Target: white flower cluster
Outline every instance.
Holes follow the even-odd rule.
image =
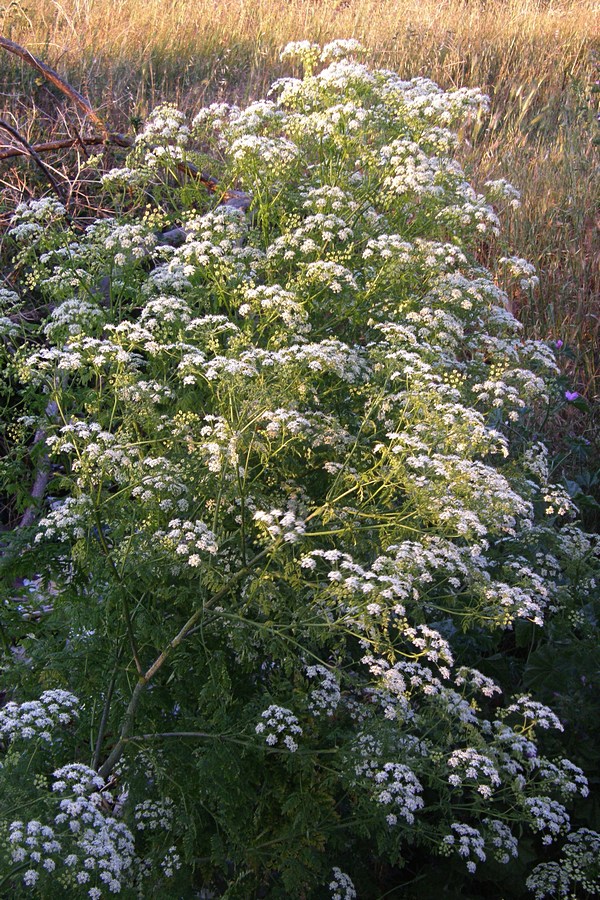
[[[521,202],[521,194],[516,188],[505,179],[497,179],[495,180],[489,180],[485,182],[484,187],[487,195],[492,202],[504,202],[514,209],[520,208]]]
[[[236,164],[240,173],[251,171],[276,171],[281,174],[298,159],[299,152],[298,147],[290,140],[283,138],[276,138],[262,137],[255,135],[246,135],[233,141],[229,149],[232,157]]]
[[[486,862],[485,841],[479,830],[465,824],[453,823],[451,827],[451,833],[443,838],[441,851],[449,850],[455,852],[466,861],[467,870],[471,873],[476,872],[477,862]]]
[[[523,291],[531,291],[539,285],[539,278],[536,274],[535,266],[526,260],[520,257],[513,256],[511,257],[503,257],[499,259],[499,264],[504,267],[511,277],[518,280],[520,286]]]
[[[570,818],[564,806],[548,796],[524,798],[523,805],[530,819],[532,830],[543,834],[542,842],[549,845],[561,834],[568,833],[570,825]]]
[[[258,100],[241,110],[237,107],[223,104],[213,104],[208,109],[201,111],[193,122],[197,127],[205,117],[214,130],[222,132],[226,130],[228,138],[234,138],[249,134],[265,136],[272,136],[280,134],[285,120],[285,115],[272,100]],[[227,147],[228,143],[222,133],[219,140],[220,146]]]
[[[422,543],[407,541],[400,545],[392,545],[367,568],[356,563],[350,554],[336,550],[326,551],[312,551],[301,559],[299,564],[304,569],[317,570],[320,563],[328,568],[327,579],[337,594],[347,594],[355,599],[368,598],[367,612],[369,616],[377,616],[386,608],[398,616],[405,615],[405,602],[409,599],[418,600],[434,581],[436,574],[453,579],[452,584],[457,587],[464,578],[471,574],[474,561],[472,555],[468,554],[452,543],[434,537]]]
[[[351,192],[347,191],[336,185],[324,185],[316,187],[309,187],[304,191],[302,205],[303,209],[313,214],[330,212],[341,216],[355,214],[359,208],[359,204],[354,198]]]
[[[52,790],[63,796],[59,802],[59,812],[54,819],[56,826],[66,826],[65,830],[74,840],[73,851],[65,857],[64,862],[77,886],[97,883],[88,894],[94,899],[103,896],[100,885],[106,886],[111,893],[118,893],[135,860],[134,839],[127,826],[102,811],[102,790],[104,782],[93,769],[81,764],[71,764],[55,771]]]
[[[103,811],[104,797],[104,780],[93,770],[83,764],[69,764],[53,772],[52,790],[60,796],[57,813],[51,826],[35,820],[12,822],[9,828],[9,845],[13,863],[28,867],[21,878],[25,887],[33,887],[47,875],[57,876],[77,894],[84,889],[91,900],[99,900],[106,895],[105,889],[111,893],[119,893],[133,869],[135,858],[133,838],[128,827]]]
[[[350,876],[340,870],[339,867],[333,867],[333,879],[329,884],[329,888],[331,892],[331,900],[355,900],[357,894]]]
[[[79,298],[73,298],[63,302],[51,312],[49,320],[45,326],[44,331],[48,338],[55,342],[68,339],[81,334],[93,334],[100,331],[106,319],[105,313],[98,304]]]
[[[114,259],[115,265],[121,267],[130,261],[140,260],[149,255],[156,245],[157,237],[143,225],[127,224],[129,225],[114,225],[111,229],[110,234],[104,239],[104,245],[107,250],[117,250]]]
[[[548,862],[535,867],[532,873],[527,879],[526,884],[528,889],[534,892],[535,900],[545,900],[545,898],[567,898],[575,896],[571,890],[572,885],[568,872],[561,862]]]
[[[304,535],[306,528],[304,519],[297,515],[294,502],[291,503],[286,511],[275,508],[268,511],[257,510],[252,517],[262,530],[268,534],[270,540],[277,540],[281,538],[284,542],[294,543],[300,540]]]
[[[78,473],[77,482],[78,487],[83,490],[99,485],[106,478],[119,484],[127,483],[135,467],[140,465],[140,453],[136,447],[122,446],[113,433],[104,429],[96,422],[75,421],[60,427],[57,433],[46,437],[46,443],[53,457],[59,457],[64,454],[71,457],[72,471]],[[82,503],[88,503],[81,498]]]
[[[139,831],[150,831],[163,830],[168,831],[172,828],[175,812],[175,804],[171,798],[166,797],[159,800],[147,799],[135,805],[133,813],[136,829]]]
[[[131,491],[132,496],[146,506],[154,506],[165,512],[176,510],[180,512],[186,512],[190,503],[186,500],[187,489],[181,470],[166,458],[146,456],[141,462],[132,476],[140,481]]]
[[[110,371],[118,372],[127,367],[136,372],[140,363],[140,357],[125,350],[113,341],[75,335],[63,349],[55,348],[44,348],[28,356],[23,365],[23,377],[35,385],[42,385],[79,373],[88,378],[102,371],[106,374]]]
[[[124,403],[134,405],[139,405],[143,411],[150,405],[157,405],[173,399],[174,393],[169,387],[156,380],[140,380],[119,386],[117,396]]]
[[[475,692],[479,692],[489,698],[497,693],[501,693],[501,689],[494,681],[477,670],[463,666],[459,668],[454,680],[457,686],[464,686],[469,688]]]
[[[210,104],[210,106],[201,108],[192,121],[192,131],[200,135],[204,135],[208,132],[219,131],[232,119],[235,121],[241,112],[239,107],[223,102]]]
[[[34,541],[38,543],[44,540],[56,540],[63,542],[84,538],[92,506],[89,497],[82,496],[77,498],[67,497],[62,501],[46,516],[39,520]]]
[[[54,733],[59,727],[68,725],[76,721],[79,715],[79,699],[69,692],[61,689],[46,690],[41,694],[39,700],[27,701],[20,703],[9,701],[0,711],[0,738],[6,741],[41,739],[49,744],[54,738]]]
[[[444,527],[455,529],[458,534],[480,538],[495,533],[515,534],[519,520],[531,520],[533,511],[531,504],[513,489],[505,476],[494,467],[478,461],[468,460],[458,455],[420,454],[405,457],[405,485],[422,509],[427,503],[430,511],[424,514],[436,520]]]
[[[523,464],[531,474],[538,478],[542,485],[547,485],[549,478],[549,469],[548,448],[539,442],[535,442],[529,447],[525,451],[522,458]]]
[[[100,176],[100,181],[103,187],[110,189],[127,188],[143,185],[146,179],[144,174],[139,169],[128,166],[116,167],[105,173]]]
[[[15,210],[9,231],[11,236],[21,244],[33,240],[42,234],[45,226],[62,219],[66,216],[66,210],[63,204],[54,198],[46,197],[38,200],[34,199],[19,203]]]
[[[208,415],[203,418],[204,424],[200,429],[200,435],[202,442],[199,448],[199,452],[210,473],[222,473],[228,468],[237,470],[239,465],[238,443],[239,437],[237,433],[232,431],[227,421],[222,417]]]
[[[569,760],[563,758],[556,763],[544,758],[534,759],[534,766],[537,772],[537,776],[544,782],[547,787],[558,791],[563,798],[567,799],[579,793],[582,797],[587,797],[589,793],[588,781],[581,769]]]
[[[307,678],[312,679],[319,678],[319,686],[310,691],[308,707],[314,716],[326,715],[333,716],[341,700],[341,695],[339,683],[335,673],[321,664],[307,666],[305,671]]]
[[[305,40],[289,42],[280,53],[280,59],[283,60],[290,58],[300,58],[307,69],[310,70],[315,63],[319,60],[321,49],[319,44]]]
[[[0,310],[6,312],[12,311],[18,308],[21,304],[19,296],[16,292],[7,288],[0,288]]]
[[[49,873],[53,873],[60,862],[61,844],[56,838],[54,829],[36,820],[26,822],[16,820],[9,824],[8,840],[10,847],[10,857],[13,864],[28,867],[23,875],[23,883],[28,887],[33,887],[40,878],[39,867]]]
[[[484,798],[489,799],[492,795],[493,789],[501,784],[501,779],[497,767],[489,757],[474,748],[468,748],[453,751],[447,761],[447,765],[451,772],[448,776],[448,781],[450,785],[457,788],[472,785]]]
[[[424,807],[424,802],[421,795],[423,788],[413,771],[407,765],[389,762],[371,776],[376,786],[373,795],[375,802],[384,806],[387,811],[385,816],[387,823],[391,826],[396,825],[399,817],[404,819],[410,825],[414,824],[415,812]]]
[[[238,311],[240,316],[245,318],[254,313],[268,322],[273,317],[280,318],[286,327],[299,334],[310,332],[307,313],[298,297],[291,291],[285,290],[278,285],[268,285],[270,286],[243,287],[242,301]]]
[[[189,144],[190,130],[186,123],[186,116],[172,104],[163,104],[154,108],[147,120],[143,129],[136,139],[136,143],[150,146],[167,143],[172,143],[178,147],[185,147]]]
[[[328,416],[318,411],[309,411],[305,414],[295,409],[278,408],[274,410],[265,410],[262,414],[260,420],[264,425],[264,432],[267,437],[272,440],[294,437],[306,440],[313,449],[322,446],[338,448],[342,450],[352,443],[353,438],[333,416]]]
[[[301,265],[301,275],[298,282],[301,286],[305,284],[310,286],[314,292],[328,290],[335,294],[341,294],[343,290],[348,288],[357,289],[357,284],[353,275],[345,266],[332,261],[319,260]]]
[[[535,900],[545,900],[545,898],[570,897],[576,896],[577,886],[589,896],[596,896],[600,894],[600,874],[598,863],[600,856],[600,834],[586,828],[582,828],[568,835],[559,862],[549,862],[538,865],[527,879],[526,885],[529,890],[534,892]]]
[[[500,820],[485,818],[483,823],[487,831],[487,840],[496,859],[502,864],[507,865],[511,859],[518,857],[518,842],[508,826]]]
[[[319,212],[305,218],[300,227],[288,232],[275,240],[267,250],[267,259],[272,262],[287,263],[292,261],[306,263],[310,260],[321,262],[325,258],[343,254],[345,244],[353,238],[353,230],[339,215]],[[341,267],[335,268],[330,266],[329,271],[340,277],[349,284],[356,285],[350,273]],[[313,267],[310,271],[310,277],[315,278],[314,273],[328,271],[323,267],[317,270]]]
[[[272,748],[281,742],[290,752],[294,752],[299,748],[294,736],[300,736],[303,732],[296,716],[287,708],[272,704],[260,714],[263,720],[256,725],[255,730],[256,734],[265,735],[265,743]]]
[[[365,777],[371,780],[380,767],[383,751],[382,745],[375,736],[367,732],[360,732],[353,743],[354,761],[353,770],[357,778]]]
[[[330,60],[335,60],[355,55],[361,55],[367,53],[367,48],[357,40],[353,38],[351,39],[336,39],[324,45],[320,55],[320,60],[324,62]]]
[[[529,731],[535,726],[545,730],[554,729],[564,732],[564,727],[554,712],[545,705],[533,700],[529,695],[522,695],[515,698],[513,702],[500,712],[503,718],[512,714],[516,714],[523,719],[523,729]]]
[[[177,870],[181,869],[182,864],[180,856],[173,844],[172,846],[168,848],[160,863],[160,867],[165,878],[172,878]]]
[[[168,524],[168,531],[157,531],[154,536],[156,543],[170,551],[174,556],[192,568],[198,568],[206,558],[206,554],[213,557],[218,551],[218,544],[214,534],[205,523],[199,520],[193,521],[183,521],[179,519],[173,519]]]

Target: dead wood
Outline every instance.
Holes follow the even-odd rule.
[[[109,134],[105,124],[92,107],[88,100],[83,95],[73,88],[54,70],[24,47],[0,35],[0,47],[17,56],[41,74],[79,107],[104,134]]]
[[[0,119],[0,127],[14,138],[21,146],[19,149],[22,154],[27,154],[32,158],[48,180],[52,188],[61,201],[65,202],[65,193],[62,187],[57,181],[52,173],[41,159],[38,153],[16,129],[3,119]]]
[[[31,149],[38,154],[72,148],[79,144],[86,146],[95,146],[107,144],[128,148],[133,145],[133,139],[120,133],[112,132],[106,135],[100,135],[80,136],[76,138],[64,138],[32,145]],[[20,147],[5,146],[0,148],[0,160],[8,159],[25,155],[24,149]]]

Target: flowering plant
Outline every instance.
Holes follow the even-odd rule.
[[[479,261],[480,244],[499,235],[501,203],[519,199],[510,184],[491,182],[495,208],[471,186],[455,157],[457,129],[487,106],[479,90],[444,91],[423,77],[410,81],[352,60],[364,51],[356,41],[336,41],[322,48],[304,41],[283,51],[305,60],[305,77],[278,80],[267,99],[243,109],[221,103],[200,111],[191,123],[172,106],[156,109],[122,168],[103,178],[116,214],[75,230],[56,201],[37,201],[18,210],[12,227],[17,264],[26,275],[20,296],[3,290],[4,382],[13,400],[11,475],[27,472],[27,444],[49,479],[46,503],[33,523],[7,537],[6,570],[16,654],[6,654],[6,677],[16,696],[0,715],[4,781],[11,800],[1,828],[2,883],[37,895],[179,897],[372,897],[421,877],[423,861],[434,855],[447,883],[502,878],[495,865],[517,864],[536,897],[552,897],[556,879],[545,848],[564,844],[569,886],[597,890],[590,848],[599,835],[573,827],[567,805],[589,791],[582,768],[561,756],[562,719],[510,677],[494,678],[495,650],[524,627],[537,630],[594,602],[597,555],[593,540],[574,523],[574,504],[550,475],[546,448],[534,437],[557,370],[552,347],[523,338],[500,284],[511,275],[535,289],[533,268],[516,256],[499,259],[498,275]],[[220,159],[223,204],[212,207],[189,171],[201,151]],[[10,311],[37,291],[48,306],[43,324],[16,328]],[[15,573],[36,578],[16,597]]]

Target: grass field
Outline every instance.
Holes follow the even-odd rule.
[[[506,177],[522,191],[523,207],[510,216],[503,239],[540,269],[541,285],[537,296],[517,310],[531,335],[563,340],[574,352],[572,375],[578,389],[591,400],[600,393],[600,265],[598,147],[594,88],[600,78],[600,5],[589,0],[360,0],[89,0],[15,0],[0,7],[0,32],[30,49],[81,90],[112,127],[126,131],[160,100],[170,100],[191,111],[220,97],[241,102],[264,95],[272,80],[290,69],[278,60],[279,49],[290,40],[306,38],[322,41],[355,35],[372,48],[371,62],[400,72],[403,76],[428,75],[443,86],[482,86],[493,98],[490,118],[477,124],[463,152],[463,161],[475,186],[492,177]],[[0,60],[0,89],[5,118],[31,140],[69,129],[76,112],[30,68],[5,53]],[[27,162],[2,166],[7,198],[22,188]]]

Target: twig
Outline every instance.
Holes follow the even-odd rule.
[[[47,178],[51,186],[61,201],[65,201],[65,194],[61,186],[56,180],[37,152],[28,142],[16,129],[3,119],[0,119],[0,127],[11,135],[17,141],[23,146],[23,155],[26,154],[32,158]]]
[[[90,103],[83,95],[73,88],[54,70],[45,63],[33,55],[30,51],[18,44],[0,35],[0,47],[17,56],[39,72],[64,94],[70,98],[94,123],[107,137],[108,129],[102,120],[93,109]]]

